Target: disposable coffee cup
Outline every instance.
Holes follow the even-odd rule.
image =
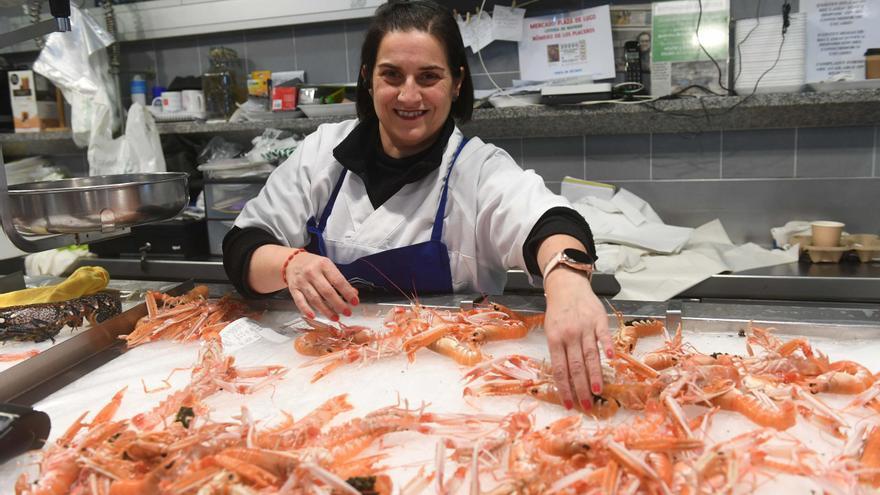
[[[841,236],[845,224],[840,222],[832,221],[817,221],[811,223],[812,235],[812,245],[818,247],[839,247]]]

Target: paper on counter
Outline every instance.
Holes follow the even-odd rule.
[[[799,247],[795,245],[783,250],[768,250],[753,243],[748,243],[729,250],[723,253],[724,260],[730,268],[730,272],[739,272],[759,268],[794,262],[798,261],[799,255]]]
[[[719,219],[715,219],[695,229],[688,244],[690,246],[710,243],[733,246],[733,244]]]
[[[715,257],[695,251],[686,251],[676,255],[662,256],[642,256],[643,269],[636,272],[630,272],[623,270],[619,270],[615,273],[615,277],[621,286],[621,290],[613,299],[648,301],[662,301],[667,300],[690,288],[715,274],[726,270],[727,266]]]
[[[647,202],[646,202],[632,193],[624,189],[620,189],[610,201],[619,208],[626,218],[636,226],[640,226],[648,221],[648,211],[654,213]],[[662,223],[659,218],[654,214],[653,222],[658,223]]]
[[[661,253],[672,253],[679,252],[691,236],[693,229],[666,225],[648,203],[626,189],[615,190],[609,185],[576,180],[566,177],[562,185],[564,196],[572,202],[572,207],[582,215],[589,223],[596,242],[619,244],[640,248]]]
[[[679,254],[659,255],[643,252],[637,264],[630,259],[622,262],[620,251],[596,247],[600,257],[597,269],[602,272],[609,273],[604,269],[613,267],[613,272],[622,289],[614,298],[624,300],[663,301],[673,297],[718,273],[736,272],[798,261],[798,250],[796,246],[786,250],[768,250],[752,243],[737,246],[731,242],[720,221],[716,219],[694,230],[690,239]],[[633,256],[639,252],[630,250],[626,255]],[[602,260],[603,252],[608,254],[609,260]]]
[[[799,254],[797,246],[783,250],[768,250],[754,243],[748,243],[741,245],[734,245],[721,224],[720,220],[716,219],[704,225],[697,229],[685,249],[710,249],[716,252],[728,267],[728,271],[737,272],[769,266],[773,266],[797,261]]]
[[[661,223],[646,222],[638,226],[634,225],[622,212],[612,213],[605,211],[610,203],[599,200],[594,202],[591,198],[585,198],[586,203],[576,203],[571,206],[589,222],[596,242],[614,243],[647,249],[651,251],[662,253],[674,253],[679,251],[689,239],[693,229],[666,225]]]
[[[614,273],[621,269],[631,273],[645,268],[642,258],[648,251],[637,248],[612,244],[602,243],[597,243],[596,247],[598,258],[595,267],[596,271],[603,273]]]

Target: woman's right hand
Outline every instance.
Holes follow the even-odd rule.
[[[338,321],[340,314],[351,316],[352,312],[350,307],[359,304],[358,291],[348,282],[335,265],[329,258],[302,251],[292,257],[287,265],[285,273],[288,289],[296,305],[302,314],[310,318],[314,318],[317,311],[333,321]]]

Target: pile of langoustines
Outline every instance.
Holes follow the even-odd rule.
[[[187,384],[150,410],[126,419],[113,419],[124,391],[87,423],[85,414],[43,453],[39,478],[33,482],[21,476],[16,493],[392,493],[387,435],[405,431],[435,439],[436,459],[411,480],[402,480],[397,493],[748,493],[779,477],[805,477],[827,493],[871,493],[880,485],[880,385],[870,370],[853,361],[831,361],[805,339],[781,340],[767,328],[744,328],[746,346],[744,354],[704,354],[685,341],[680,328],[658,348],[635,356],[638,339],[666,331],[658,321],[638,321],[618,327],[615,358],[606,363],[604,389],[587,412],[579,411],[547,424],[536,424],[533,401],[524,401],[519,411],[497,416],[476,410],[442,414],[400,403],[343,421],[338,416],[353,409],[345,395],[336,396],[310,412],[294,411],[271,423],[255,422],[246,408],[232,421],[213,421],[203,400],[224,390],[247,394],[290,378],[292,372],[283,366],[237,367],[210,332]],[[295,342],[296,349],[318,357],[307,365],[322,365],[317,380],[341,366],[407,354],[413,360],[423,347],[473,364],[464,375],[463,393],[469,401],[491,402],[496,395],[521,395],[556,404],[561,403],[546,362],[520,354],[490,357],[481,349],[492,340],[522,338],[541,321],[495,304],[457,313],[414,304],[389,310],[380,329],[309,322],[312,328]],[[734,411],[754,424],[752,429],[720,440],[711,432],[712,421],[723,421],[719,410]],[[818,430],[838,450],[832,457],[813,450],[788,430],[796,425]],[[170,301],[152,314],[153,323],[177,304],[193,304],[195,296]],[[625,423],[597,420],[619,414],[632,415]]]

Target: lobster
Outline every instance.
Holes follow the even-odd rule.
[[[54,338],[64,326],[76,328],[82,325],[84,319],[94,325],[121,313],[121,302],[118,294],[111,292],[100,292],[94,294],[60,302],[15,306],[0,308],[0,341],[30,341],[39,342]]]

